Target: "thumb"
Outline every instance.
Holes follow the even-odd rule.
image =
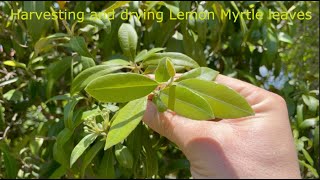
[[[183,148],[186,143],[188,140],[190,135],[194,135],[194,133],[190,133],[195,131],[197,121],[191,120],[180,116],[171,111],[166,111],[162,113],[158,112],[156,105],[151,101],[148,101],[147,108],[144,115],[143,119],[144,123],[148,125],[150,128],[169,139],[169,140],[173,142],[181,148]]]

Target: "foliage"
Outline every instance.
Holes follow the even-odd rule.
[[[224,89],[213,82],[209,85],[207,80],[213,80],[217,71],[223,74],[238,78],[279,94],[286,99],[300,163],[302,177],[307,178],[319,177],[319,65],[319,2],[268,2],[264,1],[238,2],[191,2],[165,1],[99,2],[71,1],[47,2],[33,1],[27,2],[1,1],[0,6],[0,137],[0,178],[132,178],[168,178],[172,177],[190,178],[189,163],[176,146],[147,127],[140,120],[146,104],[146,95],[153,91],[158,85],[173,82],[172,76],[176,72],[184,74],[174,82],[180,85],[169,87],[159,94],[155,93],[153,100],[161,111],[167,108],[179,108],[178,104],[171,106],[170,92],[176,92],[175,96],[187,102],[195,98],[199,98],[199,106],[209,110],[217,102],[203,101],[204,97],[208,99],[213,95],[209,90],[213,88]],[[254,9],[266,13],[269,9],[282,12],[291,11],[312,11],[312,20],[291,19],[279,21],[266,18],[259,20],[251,20],[241,19],[235,22],[231,19],[219,18],[204,20],[187,19],[183,20],[169,20],[171,11],[176,16],[178,11],[217,12],[228,9],[235,12]],[[75,19],[67,20],[20,20],[10,16],[11,10],[15,10],[56,12],[62,10],[90,13],[86,10],[100,12],[97,19],[92,19],[87,16],[82,23]],[[132,94],[123,86],[127,94],[123,96],[115,91],[110,90],[111,96],[103,96],[94,89],[98,90],[103,82],[113,87],[132,82],[127,80],[136,79],[148,85],[138,94]],[[147,11],[162,12],[164,17],[162,22],[152,19],[141,19],[131,15],[128,21],[120,19],[120,13],[127,10],[139,14]],[[103,12],[111,12],[115,10],[115,19],[108,19]],[[144,78],[141,74],[155,73],[155,80]],[[129,120],[124,131],[119,131],[116,127]],[[213,108],[213,115],[217,116],[226,114]],[[194,97],[182,96],[181,93],[187,93]],[[179,113],[188,116],[184,111]],[[131,116],[126,115],[129,110]]]

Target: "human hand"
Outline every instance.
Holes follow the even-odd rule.
[[[298,163],[297,155],[290,126],[286,104],[282,97],[258,87],[245,82],[222,75],[218,75],[216,82],[226,85],[230,87],[239,93],[244,96],[255,112],[254,116],[235,119],[225,119],[218,121],[201,121],[191,120],[176,114],[170,111],[159,113],[155,105],[149,100],[143,120],[148,126],[157,132],[166,137],[177,145],[186,156],[190,163],[190,168],[193,178],[301,178]]]

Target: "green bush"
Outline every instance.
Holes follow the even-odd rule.
[[[174,144],[150,129],[140,121],[127,137],[104,151],[105,141],[99,141],[96,134],[87,132],[99,132],[99,138],[103,136],[119,109],[131,104],[99,102],[94,99],[88,89],[84,90],[88,83],[100,76],[115,72],[153,73],[162,57],[170,57],[164,64],[172,63],[176,72],[183,73],[198,67],[208,67],[226,75],[246,81],[281,95],[286,100],[298,154],[302,178],[319,178],[319,36],[319,2],[268,2],[264,1],[236,2],[214,2],[194,1],[185,2],[173,1],[91,2],[62,1],[58,2],[40,1],[1,1],[0,6],[0,166],[0,178],[166,178],[190,178],[189,162]],[[233,19],[217,17],[208,20],[192,19],[174,20],[178,12],[218,12],[230,10],[234,12],[252,10],[264,13],[263,20]],[[23,20],[11,15],[11,11],[58,12],[63,11],[84,13],[84,19],[79,18],[46,20],[42,19]],[[311,20],[288,19],[284,20],[267,19],[268,10],[283,12],[311,11]],[[162,14],[163,18],[137,18],[144,12],[152,12]],[[137,14],[125,20],[121,18],[121,13],[127,11]],[[118,40],[119,32],[123,32],[129,39]],[[89,19],[90,12],[99,12],[96,19]],[[175,56],[171,56],[172,52],[179,54],[178,61],[174,61]],[[156,77],[157,81],[168,80],[168,77]],[[109,12],[109,20],[103,12]],[[140,62],[133,65],[130,61]],[[134,31],[126,32],[130,27]],[[124,31],[120,31],[121,27],[125,27]],[[136,37],[129,36],[136,33]]]

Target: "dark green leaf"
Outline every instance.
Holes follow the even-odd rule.
[[[101,178],[109,179],[113,179],[117,176],[115,174],[114,161],[114,157],[112,149],[109,149],[105,151],[98,169],[98,173]]]
[[[104,142],[103,141],[99,141],[97,142],[87,151],[85,155],[82,163],[80,173],[81,171],[81,178],[84,178],[85,172],[87,167],[91,162],[93,159],[103,147],[104,146]]]
[[[121,166],[125,168],[129,168],[129,169],[133,167],[133,157],[129,149],[125,146],[121,144],[117,144],[115,147],[115,155],[117,160]]]
[[[65,150],[64,146],[68,140],[72,137],[73,131],[67,128],[64,128],[58,135],[56,138],[56,141],[53,148],[53,154],[54,160],[55,160],[64,166],[66,166],[66,168],[69,164],[68,160],[69,158],[65,151]]]
[[[79,54],[79,55],[87,57],[91,57],[92,59],[92,56],[87,48],[87,45],[84,38],[82,37],[76,36],[72,38],[71,37],[70,44],[71,48]]]

